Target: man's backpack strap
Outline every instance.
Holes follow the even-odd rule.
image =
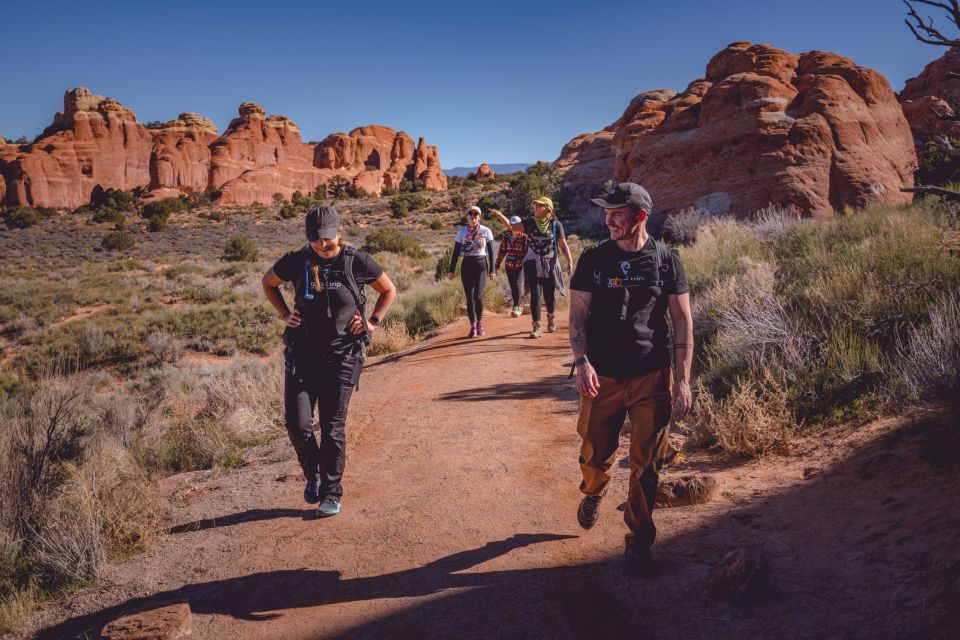
[[[654,238],[653,240],[656,251],[654,259],[657,276],[653,284],[658,287],[662,287],[664,274],[669,270],[672,258],[671,249],[664,243]]]

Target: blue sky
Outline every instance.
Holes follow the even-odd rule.
[[[3,0],[4,88],[0,102],[0,134],[11,137],[36,135],[50,122],[67,88],[84,86],[134,109],[141,121],[170,119],[184,111],[196,111],[225,128],[241,101],[259,101],[270,114],[285,114],[299,124],[305,141],[370,123],[386,124],[437,144],[445,167],[555,159],[565,141],[582,132],[598,130],[618,118],[634,94],[657,88],[681,89],[703,73],[709,58],[731,41],[765,42],[793,52],[821,49],[838,52],[885,74],[896,91],[943,50],[916,42],[903,23],[904,7],[900,0],[752,0],[664,2],[591,0],[571,3],[485,0],[471,3],[408,2],[261,2],[169,1],[161,3]]]

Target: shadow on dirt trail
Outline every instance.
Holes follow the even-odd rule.
[[[937,463],[936,453],[943,449],[910,432],[895,431],[876,439],[838,463],[785,492],[757,498],[743,508],[734,508],[674,537],[666,523],[680,510],[661,511],[661,541],[655,547],[666,568],[658,580],[644,580],[630,575],[618,554],[595,563],[460,573],[520,547],[575,537],[555,534],[520,534],[437,560],[421,567],[370,577],[342,579],[337,571],[299,569],[253,574],[232,579],[195,584],[136,600],[44,630],[37,637],[45,640],[77,636],[127,611],[171,600],[187,600],[195,614],[218,614],[251,621],[273,620],[292,610],[338,603],[439,595],[341,632],[336,638],[698,638],[960,638],[960,554],[955,533],[960,529],[960,476],[955,459]],[[764,604],[738,608],[709,600],[703,592],[709,568],[731,549],[743,546],[761,548],[771,562],[774,584],[770,599]],[[545,546],[543,562],[564,565],[554,546]],[[609,501],[604,517],[620,517]],[[938,496],[947,501],[940,504],[927,499]]]
[[[576,412],[578,396],[576,389],[566,375],[555,375],[526,382],[522,384],[508,383],[501,383],[484,387],[480,387],[445,393],[439,396],[439,400],[450,401],[491,401],[496,402],[508,400],[557,399],[569,403],[564,405],[564,413]]]

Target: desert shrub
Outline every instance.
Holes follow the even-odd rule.
[[[304,208],[310,206],[310,201],[300,190],[295,190],[291,198],[291,204],[295,205],[299,207]]]
[[[3,211],[3,217],[4,223],[10,228],[24,229],[36,225],[44,219],[54,214],[54,210],[43,208],[36,208],[24,206],[16,206]]]
[[[764,258],[766,253],[759,239],[752,233],[748,227],[731,219],[714,220],[700,228],[697,241],[694,245],[686,246],[679,249],[689,283],[692,298],[699,295],[718,282],[735,275],[741,275],[746,272],[750,265]]]
[[[710,218],[710,213],[694,208],[688,208],[681,211],[668,215],[663,225],[663,238],[671,243],[682,244],[693,244],[696,240],[698,231]]]
[[[104,236],[100,244],[104,249],[112,251],[125,251],[131,249],[136,244],[134,238],[128,233],[124,231],[116,230]]]
[[[449,267],[452,256],[452,249],[448,248],[444,252],[436,261],[435,266],[435,280],[439,281],[447,277],[449,271]],[[455,273],[459,276],[462,261],[458,260]]]
[[[366,199],[371,197],[370,193],[366,189],[361,186],[350,186],[349,193],[351,197],[359,199]]]
[[[152,232],[157,232],[165,230],[168,226],[169,222],[169,212],[159,212],[149,218],[148,229]]]
[[[121,212],[135,211],[135,195],[133,192],[109,188],[104,190],[97,186],[91,196],[91,202],[92,206],[98,209],[106,209]]]
[[[278,207],[285,203],[285,199],[282,193],[277,192],[272,195],[272,201],[273,205]]]
[[[738,381],[726,398],[718,399],[702,385],[698,389],[696,410],[685,424],[691,446],[712,447],[730,456],[758,456],[786,443],[795,423],[787,404],[785,390],[772,374],[761,369]]]
[[[291,219],[303,215],[304,212],[299,205],[293,204],[285,204],[280,209],[279,214],[282,219]]]
[[[395,228],[385,227],[372,232],[366,237],[363,250],[370,253],[387,252],[403,254],[413,257],[423,257],[427,255],[416,240],[412,237]]]
[[[410,212],[426,208],[430,203],[429,199],[419,194],[404,194],[391,198],[390,207],[394,218],[402,218]]]
[[[432,220],[428,225],[430,229],[435,231],[442,230],[444,227],[443,223],[439,220]]]
[[[147,204],[143,209],[141,215],[147,219],[151,219],[158,215],[162,216],[182,212],[188,210],[189,205],[185,198],[178,197],[167,197]]]
[[[224,247],[221,259],[226,261],[239,262],[256,262],[259,258],[259,253],[254,243],[249,237],[240,235],[229,238]]]
[[[910,397],[917,400],[960,403],[960,294],[955,290],[948,293],[930,312],[929,324],[916,326],[911,329],[908,339],[897,344],[896,365],[898,376]]]
[[[326,197],[330,197],[334,199],[339,199],[349,196],[349,191],[351,187],[351,182],[346,178],[337,174],[326,183],[325,188]]]
[[[102,208],[94,211],[90,219],[92,223],[109,223],[115,225],[116,230],[121,230],[125,227],[126,221],[126,216],[120,211],[107,208]]]
[[[507,194],[508,208],[510,212],[519,215],[530,213],[532,201],[543,196],[549,197],[554,201],[555,207],[554,214],[559,217],[563,216],[564,212],[560,202],[560,187],[561,177],[555,166],[551,163],[540,161],[520,173],[511,181]]]
[[[800,213],[794,206],[783,206],[771,205],[754,213],[749,219],[749,225],[754,234],[758,236],[763,242],[771,242],[776,240],[786,231],[801,221]]]
[[[465,211],[466,207],[466,203],[465,199],[462,194],[456,193],[451,198],[451,205],[455,211],[460,212]]]
[[[221,355],[232,355],[238,350],[265,356],[279,341],[281,330],[273,312],[264,304],[250,300],[240,300],[185,307],[170,310],[148,321],[143,329],[144,333],[162,331],[183,340],[184,346],[197,351],[206,351]]]
[[[396,352],[405,348],[413,344],[416,340],[407,332],[406,325],[402,322],[397,321],[386,323],[375,331],[370,345],[367,352],[371,356],[382,355]]]
[[[400,193],[399,189],[390,187],[386,187],[381,190],[381,197],[389,197],[397,195]]]
[[[159,331],[147,335],[145,341],[146,346],[153,358],[155,364],[174,363],[179,360],[183,347],[183,342],[178,338],[165,332]]]
[[[316,200],[322,200],[328,196],[328,192],[327,183],[320,183],[315,189],[313,193],[313,198]]]
[[[426,332],[434,330],[456,319],[460,314],[460,307],[462,300],[462,288],[459,282],[452,281],[439,282],[432,286],[408,292],[404,297],[400,307],[397,311],[397,315],[403,322],[409,335],[416,336]]]

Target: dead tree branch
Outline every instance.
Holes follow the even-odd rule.
[[[909,187],[902,187],[901,192],[926,194],[935,195],[951,201],[960,202],[960,191],[956,191],[942,187],[919,185],[921,186]]]
[[[949,38],[935,26],[933,18],[928,15],[925,20],[918,12],[916,5],[924,5],[943,10],[946,14],[948,20],[960,29],[960,0],[948,0],[944,2],[936,0],[902,0],[909,11],[905,23],[918,41],[931,45],[952,47],[960,45],[960,38]]]
[[[960,157],[960,148],[954,146],[949,138],[943,135],[934,135],[927,143],[939,149],[949,156],[952,157]]]

